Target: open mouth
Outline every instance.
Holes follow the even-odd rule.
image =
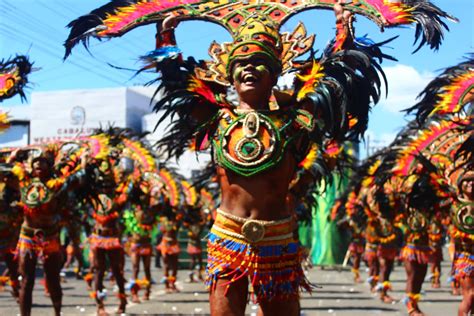
[[[246,84],[252,84],[258,81],[258,77],[256,75],[249,73],[242,75],[242,82]]]

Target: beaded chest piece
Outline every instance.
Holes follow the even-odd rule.
[[[29,207],[33,208],[48,203],[52,198],[53,193],[45,184],[38,179],[34,177],[29,184],[21,188],[21,199],[24,204]]]
[[[460,230],[466,233],[470,234],[474,234],[474,203],[472,202],[463,200],[458,202],[455,208],[452,208],[452,213],[451,217],[455,226]]]
[[[428,220],[426,216],[426,215],[419,211],[414,209],[410,209],[409,215],[407,219],[407,224],[409,229],[413,232],[420,232],[425,231],[428,225]]]
[[[233,111],[226,109],[221,112],[217,134],[213,141],[215,153],[215,159],[220,166],[243,176],[251,176],[269,169],[278,164],[282,159],[288,147],[304,134],[314,130],[314,120],[312,115],[304,110],[268,111]],[[305,151],[293,148],[292,152]]]

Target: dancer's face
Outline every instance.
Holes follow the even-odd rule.
[[[469,197],[472,199],[474,196],[474,180],[470,179],[462,182],[461,187],[462,192],[468,197]]]
[[[258,55],[250,58],[238,60],[236,61],[232,71],[232,77],[237,93],[241,96],[255,97],[264,96],[269,96],[272,88],[276,83],[276,76],[271,71],[266,60]]]
[[[44,178],[45,177],[49,174],[49,166],[47,162],[45,160],[41,159],[33,162],[32,167],[32,173],[34,177]]]

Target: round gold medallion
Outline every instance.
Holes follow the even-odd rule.
[[[262,224],[257,221],[252,220],[248,220],[250,221],[245,222],[243,226],[241,228],[241,232],[247,241],[251,243],[255,243],[263,239],[263,238],[265,234],[265,228]]]

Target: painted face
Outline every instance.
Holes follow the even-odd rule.
[[[237,60],[233,66],[232,77],[237,93],[240,94],[252,91],[261,95],[265,95],[265,91],[270,91],[276,82],[275,74],[272,73],[265,59],[259,56],[255,56],[247,59]]]
[[[471,197],[474,195],[474,187],[473,189],[474,184],[474,180],[470,179],[464,181],[462,181],[461,188],[462,191],[466,196]]]
[[[34,177],[38,177],[40,178],[45,177],[48,175],[49,171],[49,167],[48,163],[44,160],[40,159],[33,162],[32,167],[32,173]]]

